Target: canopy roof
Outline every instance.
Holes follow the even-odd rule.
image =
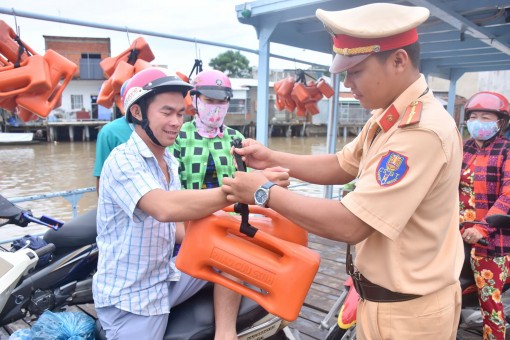
[[[510,70],[510,0],[495,0],[411,0],[409,1],[385,1],[405,5],[423,6],[430,10],[431,16],[424,24],[418,27],[419,37],[421,44],[421,69],[422,73],[449,79],[454,73],[457,77],[467,72]],[[325,53],[332,53],[332,38],[325,30],[322,24],[315,16],[316,9],[320,8],[329,11],[335,11],[354,7],[370,3],[369,1],[349,0],[259,0],[236,6],[238,20],[242,23],[254,26],[260,39],[261,32],[270,32],[268,41],[272,42]]]

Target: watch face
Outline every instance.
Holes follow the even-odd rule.
[[[255,200],[257,204],[263,204],[267,201],[268,197],[267,192],[264,190],[258,189],[255,193]]]

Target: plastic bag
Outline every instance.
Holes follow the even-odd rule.
[[[9,340],[32,340],[32,334],[30,329],[19,329],[10,335]]]
[[[54,313],[50,311],[45,311],[40,317],[36,323],[32,327],[32,340],[45,340],[49,339],[60,340],[94,340],[95,320],[83,312],[66,312]]]
[[[12,244],[12,248],[16,250],[23,248],[28,244],[28,248],[35,250],[42,248],[48,244],[45,240],[39,237],[30,235],[26,235],[19,239],[15,240]],[[37,266],[44,266],[50,261],[52,254],[48,253],[39,258]]]

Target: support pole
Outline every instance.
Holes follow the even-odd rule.
[[[335,93],[330,100],[330,107],[328,120],[327,131],[327,149],[328,153],[333,154],[336,152],[336,143],[338,131],[338,108],[339,100],[340,82],[340,78],[339,74],[332,74],[332,80],[333,84],[334,92]],[[330,199],[332,198],[333,186],[331,185],[326,185],[324,192],[324,197]]]
[[[264,24],[259,32],[259,62],[258,77],[257,100],[257,120],[256,139],[265,146],[268,146],[268,105],[269,75],[270,42],[270,38],[277,24],[277,20],[275,18],[274,21]]]

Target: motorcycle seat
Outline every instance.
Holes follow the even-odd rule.
[[[214,324],[213,285],[212,282],[188,300],[172,308],[169,316],[169,320],[163,340],[202,339],[210,339],[214,338],[215,329]],[[237,320],[237,331],[239,332],[247,328],[267,314],[265,310],[255,302],[247,297],[242,297]],[[104,331],[98,319],[96,322],[96,339],[106,339]]]
[[[183,303],[172,308],[164,338],[164,340],[197,339],[213,339],[215,330],[214,323],[213,283],[211,283],[192,297]],[[237,320],[237,331],[240,332],[267,314],[265,310],[255,302],[247,297],[243,297],[241,303]]]
[[[96,229],[96,222],[97,208],[95,208],[67,222],[58,230],[48,229],[43,238],[48,243],[54,244],[57,249],[62,248],[75,248],[96,243],[97,230]]]

